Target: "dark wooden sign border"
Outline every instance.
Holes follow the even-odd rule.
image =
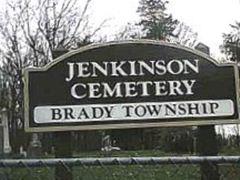
[[[136,123],[131,122],[129,123],[114,124],[92,125],[77,126],[69,125],[64,126],[38,127],[30,127],[29,122],[29,72],[38,71],[42,71],[40,72],[46,71],[53,66],[65,59],[73,55],[87,51],[92,49],[99,48],[107,46],[125,44],[133,44],[137,43],[140,44],[144,44],[161,45],[179,49],[195,54],[213,63],[217,66],[222,67],[230,66],[234,67],[236,92],[236,101],[239,102],[239,83],[238,68],[236,63],[221,64],[216,61],[209,56],[199,51],[198,51],[178,45],[164,42],[148,40],[132,40],[130,41],[111,42],[100,44],[95,44],[86,46],[77,50],[72,51],[61,56],[42,68],[27,68],[24,72],[24,104],[25,130],[28,132],[40,132],[63,131],[86,130],[92,130],[115,129],[139,128],[154,127],[162,127],[185,126],[192,126],[207,125],[222,124],[226,124],[239,123],[239,119],[213,120],[202,120],[200,121],[196,120],[192,121],[184,121],[170,122],[166,122]]]

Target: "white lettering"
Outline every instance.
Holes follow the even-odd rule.
[[[67,81],[67,82],[71,80],[74,76],[74,63],[67,63],[67,64],[69,67],[68,73],[69,71],[69,76],[64,79]]]
[[[92,74],[89,72],[89,62],[80,62],[82,63],[77,63],[78,67],[78,77],[88,77]]]
[[[82,98],[86,97],[86,91],[85,93],[86,88],[86,85],[81,83],[76,83],[78,84],[73,85],[71,89],[71,94],[74,98],[78,99],[82,99]],[[82,89],[78,91],[78,94],[77,92],[77,88],[81,88]],[[84,91],[82,91],[83,88]],[[82,95],[79,94],[82,93]]]

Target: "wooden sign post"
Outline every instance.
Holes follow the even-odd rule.
[[[55,153],[55,157],[58,158],[71,158],[72,156],[72,143],[71,132],[66,131],[64,132],[55,132],[54,135],[55,145],[54,143]],[[72,168],[68,166],[62,165],[64,164],[60,164],[56,166],[55,173],[55,179],[58,180],[72,180],[73,178],[72,172]],[[64,49],[57,49],[53,51],[53,58],[55,59],[60,56],[68,52]]]
[[[217,156],[218,154],[218,146],[216,134],[214,125],[207,125],[205,126],[200,126],[198,127],[197,140],[198,153],[202,156]],[[200,168],[201,170],[201,179],[204,180],[219,180],[220,176],[218,170],[218,165],[215,163],[213,163],[209,164],[209,162],[206,162],[202,163]],[[200,51],[207,54],[208,55],[210,54],[210,50],[206,45],[199,43],[195,48]]]

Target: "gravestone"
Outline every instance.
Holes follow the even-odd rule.
[[[29,157],[40,157],[42,154],[42,146],[40,141],[38,137],[38,134],[34,133],[32,135],[32,139],[29,145],[28,149],[28,153],[27,153]]]
[[[7,154],[11,153],[11,149],[12,150],[10,145],[9,132],[8,119],[7,110],[4,108],[1,113],[2,113],[2,117],[3,133],[3,150],[5,154]]]
[[[0,155],[3,155],[3,127],[4,126],[0,125]]]

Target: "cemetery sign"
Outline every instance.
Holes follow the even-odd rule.
[[[97,129],[132,128],[167,126],[177,126],[230,123],[237,122],[238,116],[238,70],[236,64],[227,64],[221,65],[205,54],[183,47],[167,43],[152,41],[140,40],[138,41],[128,41],[98,45],[91,45],[68,53],[58,58],[43,68],[32,68],[26,69],[24,77],[25,87],[25,127],[27,131],[35,132],[46,131],[85,130]]]

